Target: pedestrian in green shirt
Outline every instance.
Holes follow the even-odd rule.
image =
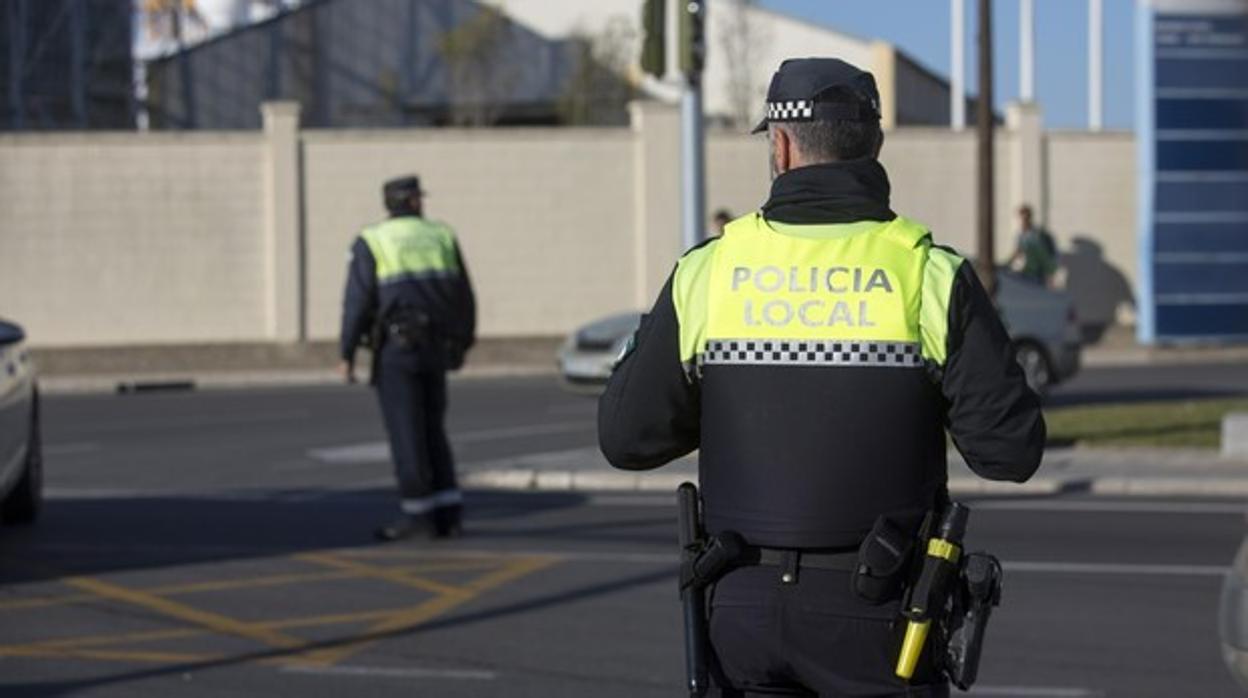
[[[1020,224],[1016,250],[1008,263],[1012,267],[1022,260],[1021,275],[1047,287],[1058,266],[1057,250],[1052,234],[1034,222],[1032,208],[1025,204],[1018,209]]]

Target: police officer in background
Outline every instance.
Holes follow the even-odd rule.
[[[1046,433],[1040,406],[1015,362],[1010,341],[971,264],[948,248],[937,246],[924,225],[893,213],[887,174],[877,159],[883,142],[874,77],[838,59],[785,60],[769,86],[766,118],[754,132],[768,132],[773,184],[763,208],[729,223],[723,236],[694,247],[681,258],[599,401],[599,446],[613,467],[650,470],[697,448],[705,527],[709,536],[735,530],[750,547],[743,563],[718,580],[711,595],[712,680],[723,695],[948,695],[928,650],[909,686],[894,675],[901,635],[900,584],[857,584],[857,549],[877,526],[891,527],[913,538],[925,513],[947,501],[946,429],[974,472],[991,480],[1026,481],[1039,466]]]
[[[354,359],[357,346],[366,338],[373,352],[371,380],[377,389],[400,489],[402,517],[374,531],[379,540],[397,540],[413,536],[452,537],[461,531],[462,496],[456,482],[453,459],[444,424],[447,401],[446,371],[460,368],[475,336],[475,302],[468,275],[454,232],[446,224],[424,218],[419,178],[412,176],[388,181],[384,186],[384,203],[391,217],[364,230],[352,245],[340,340],[341,372],[346,381],[355,382]]]

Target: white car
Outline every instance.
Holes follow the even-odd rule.
[[[25,335],[21,327],[0,320],[0,522],[7,524],[25,524],[33,522],[38,516],[42,498],[42,456],[38,396],[34,368],[25,343]]]
[[[1016,347],[1018,360],[1032,388],[1042,395],[1051,387],[1070,378],[1079,370],[1081,358],[1081,336],[1071,299],[1065,292],[1047,288],[1003,268],[998,273],[997,302],[1005,324]],[[640,323],[642,313],[630,312],[613,315],[591,322],[572,333],[558,350],[557,361],[563,380],[572,385],[604,384],[610,376],[615,362]]]
[[[1223,581],[1219,618],[1219,635],[1224,659],[1232,675],[1241,688],[1248,692],[1248,538],[1244,539]]]

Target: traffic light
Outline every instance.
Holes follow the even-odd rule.
[[[704,24],[706,0],[686,0],[681,8],[679,13],[680,25],[680,69],[688,77],[701,74],[704,64],[706,52]]]
[[[643,42],[642,46],[641,65],[643,71],[657,78],[663,78],[666,72],[666,19],[665,0],[644,0],[642,16]]]

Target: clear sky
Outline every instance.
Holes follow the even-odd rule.
[[[932,70],[947,76],[950,69],[950,4],[948,0],[760,0],[763,6],[866,38],[877,38],[891,42]],[[1088,0],[1034,0],[1036,47],[1035,80],[1036,98],[1043,108],[1046,125],[1055,128],[1085,128],[1087,123]],[[1104,0],[1104,122],[1107,129],[1129,129],[1134,127],[1134,30],[1135,0]],[[1018,44],[1020,0],[993,0],[995,60],[994,94],[998,107],[1019,98]],[[977,90],[975,38],[977,0],[966,0],[966,51],[968,91]]]

